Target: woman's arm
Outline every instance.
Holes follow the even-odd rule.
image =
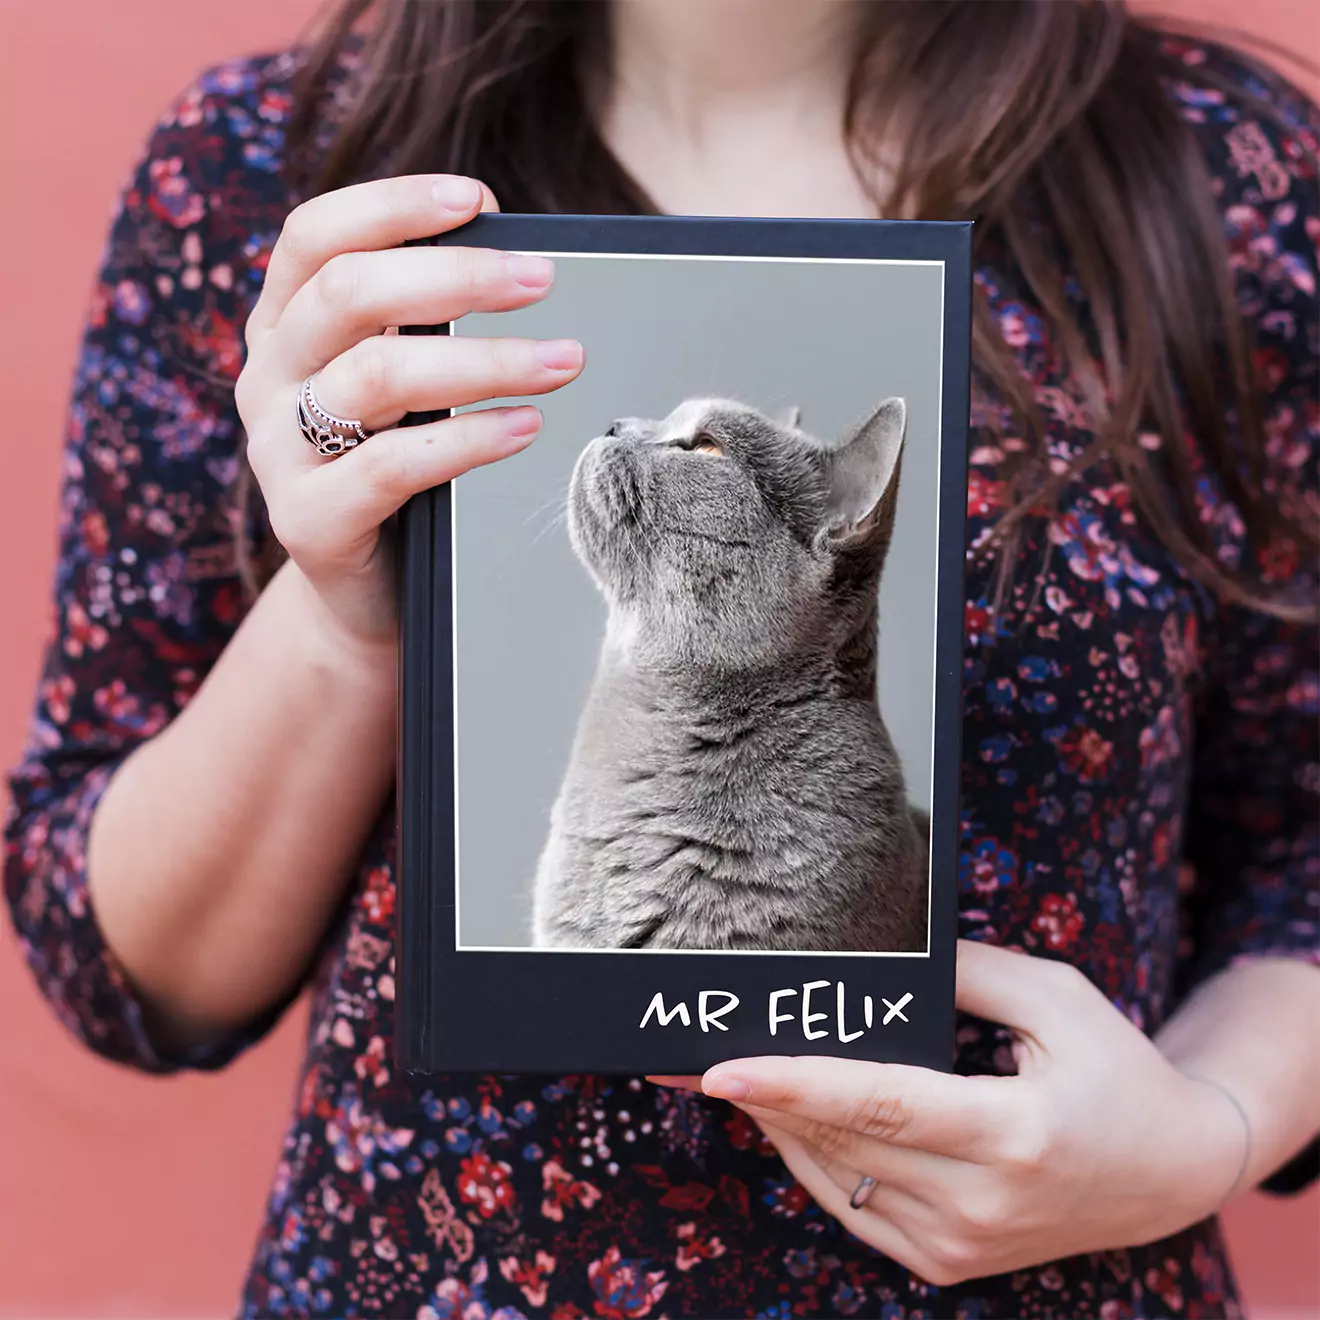
[[[476,181],[434,175],[380,180],[311,199],[285,219],[282,192],[255,218],[231,201],[223,224],[208,225],[210,196],[244,197],[234,173],[251,167],[242,141],[229,142],[227,108],[205,96],[164,121],[134,176],[116,222],[80,367],[66,457],[56,620],[27,754],[14,774],[5,863],[6,892],[22,944],[43,988],[72,1028],[102,1053],[152,1069],[218,1065],[267,1024],[297,988],[391,784],[396,682],[394,580],[379,528],[410,496],[527,446],[541,426],[536,408],[492,408],[399,429],[404,414],[547,392],[577,377],[583,358],[577,343],[391,335],[388,328],[528,305],[549,292],[550,262],[478,249],[399,245],[461,225],[494,200]],[[291,556],[235,632],[239,608],[229,491],[240,429],[274,530]],[[321,458],[299,435],[294,406],[302,380],[314,373],[320,404],[377,432],[336,459]],[[284,226],[262,273],[241,264],[271,223]],[[239,375],[236,330],[246,320],[247,358]],[[229,293],[262,284],[255,308]]]
[[[1227,1093],[1225,1104],[1236,1102],[1244,1129],[1243,1161],[1231,1193],[1254,1186],[1266,1179],[1320,1132],[1320,969],[1292,959],[1266,958],[1243,961],[1204,982],[1154,1037],[1161,1052],[1182,1073]]]
[[[42,992],[66,1027],[104,1057],[150,1071],[221,1066],[274,1022],[279,1005],[246,1027],[194,1050],[166,1050],[161,1035],[146,1030],[147,1005],[103,931],[89,892],[87,858],[91,821],[122,766],[176,717],[221,655],[243,613],[229,495],[242,431],[232,393],[241,361],[240,328],[260,280],[261,249],[242,236],[277,233],[286,207],[281,186],[250,158],[232,110],[264,78],[263,64],[250,60],[208,71],[161,116],[123,189],[104,249],[74,374],[61,469],[58,551],[48,638],[25,749],[7,777],[11,796],[4,829],[4,892],[18,941]],[[170,820],[176,800],[167,793],[147,820],[141,857],[150,861],[152,836]],[[223,227],[210,203],[217,195],[227,198]]]
[[[1320,967],[1317,922],[1320,918],[1320,731],[1314,707],[1320,636],[1316,628],[1225,609],[1196,730],[1194,769],[1186,829],[1186,851],[1191,867],[1177,976],[1178,1008],[1155,1038],[1177,1067],[1219,1084],[1238,1100],[1253,1131],[1253,1151],[1243,1185],[1254,1185],[1278,1171],[1293,1133],[1320,1089],[1315,1053],[1320,1027]],[[1267,1190],[1294,1190],[1315,1177],[1314,1151],[1284,1171]],[[1298,422],[1291,427],[1290,452],[1307,454],[1311,467],[1320,448],[1320,430]],[[1309,564],[1295,574],[1298,599],[1316,599],[1316,584]]]
[[[298,982],[343,890],[364,840],[385,799],[393,775],[395,655],[389,644],[353,644],[326,622],[319,598],[290,561],[269,584],[191,701],[171,724],[129,756],[110,781],[93,819],[88,848],[88,886],[102,931],[151,1010],[153,1031],[166,1045],[187,1046],[228,1033],[278,1001]]]
[[[491,199],[474,181],[420,176],[375,181],[316,197],[292,213],[271,256],[261,296],[247,323],[248,358],[235,389],[251,456],[273,526],[290,556],[182,714],[121,767],[102,800],[89,844],[89,889],[109,943],[173,1039],[221,1036],[288,995],[318,942],[391,781],[394,742],[396,618],[392,561],[379,529],[407,499],[472,467],[517,452],[539,431],[540,415],[532,408],[489,409],[401,430],[394,426],[405,414],[551,390],[576,376],[583,360],[577,344],[390,335],[392,325],[446,323],[472,310],[497,311],[535,301],[550,287],[550,263],[482,250],[398,245],[463,224]],[[361,446],[329,460],[315,453],[297,431],[294,406],[302,381],[313,373],[322,405],[375,431]]]

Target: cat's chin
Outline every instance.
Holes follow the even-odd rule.
[[[600,443],[598,439],[589,443],[577,460],[571,476],[566,505],[567,529],[571,546],[576,556],[599,586],[599,578],[594,568],[590,542],[601,534],[598,525],[600,512],[591,494],[594,485],[592,448]]]
[[[567,499],[567,523],[570,542],[576,556],[607,600],[612,599],[611,579],[627,579],[629,570],[627,556],[636,553],[636,548],[620,543],[627,538],[621,528],[629,519],[638,501],[637,476],[618,441],[602,435],[587,444],[574,467]]]
[[[599,521],[603,532],[607,533],[638,503],[637,475],[626,448],[616,439],[600,436],[587,443],[575,466],[571,491],[585,501],[585,506]]]

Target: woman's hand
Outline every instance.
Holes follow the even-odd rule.
[[[706,1094],[731,1100],[754,1117],[802,1185],[851,1232],[936,1285],[1027,1267],[1080,1252],[1134,1245],[1166,1236],[1214,1212],[1232,1189],[1243,1166],[1245,1128],[1231,1101],[1215,1087],[1185,1076],[1079,972],[1066,964],[963,941],[958,954],[958,1007],[1014,1029],[1019,1073],[1008,1077],[959,1077],[913,1067],[809,1057],[744,1059],[715,1066],[702,1079]],[[877,1181],[862,1209],[849,1202],[865,1174]]]
[[[270,257],[264,288],[246,327],[248,358],[235,390],[252,466],[265,498],[274,532],[326,608],[327,623],[355,644],[393,646],[395,601],[378,529],[409,497],[487,462],[513,454],[534,440],[542,421],[538,410],[526,407],[482,410],[415,427],[394,428],[406,412],[454,408],[492,398],[544,393],[575,379],[583,364],[582,348],[576,342],[391,335],[398,325],[447,323],[471,311],[502,311],[533,304],[549,291],[554,269],[548,260],[470,247],[398,247],[405,240],[453,230],[496,202],[475,180],[453,176],[408,176],[363,183],[310,199],[291,214]],[[376,435],[335,459],[322,458],[301,436],[296,423],[296,399],[302,380],[318,371],[314,388],[318,402],[332,414],[359,420]]]

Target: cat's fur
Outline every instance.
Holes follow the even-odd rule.
[[[902,400],[889,399],[853,434],[832,447],[733,401],[689,400],[661,422],[623,420],[589,444],[576,465],[568,501],[571,543],[608,601],[608,624],[594,684],[585,706],[535,881],[534,940],[538,947],[920,951],[926,947],[927,844],[908,804],[902,769],[876,704],[877,590],[893,527],[906,416]]]

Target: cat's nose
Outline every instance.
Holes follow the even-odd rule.
[[[616,419],[605,433],[605,437],[612,438],[637,439],[642,437],[647,429],[645,424],[640,419],[629,417]]]

